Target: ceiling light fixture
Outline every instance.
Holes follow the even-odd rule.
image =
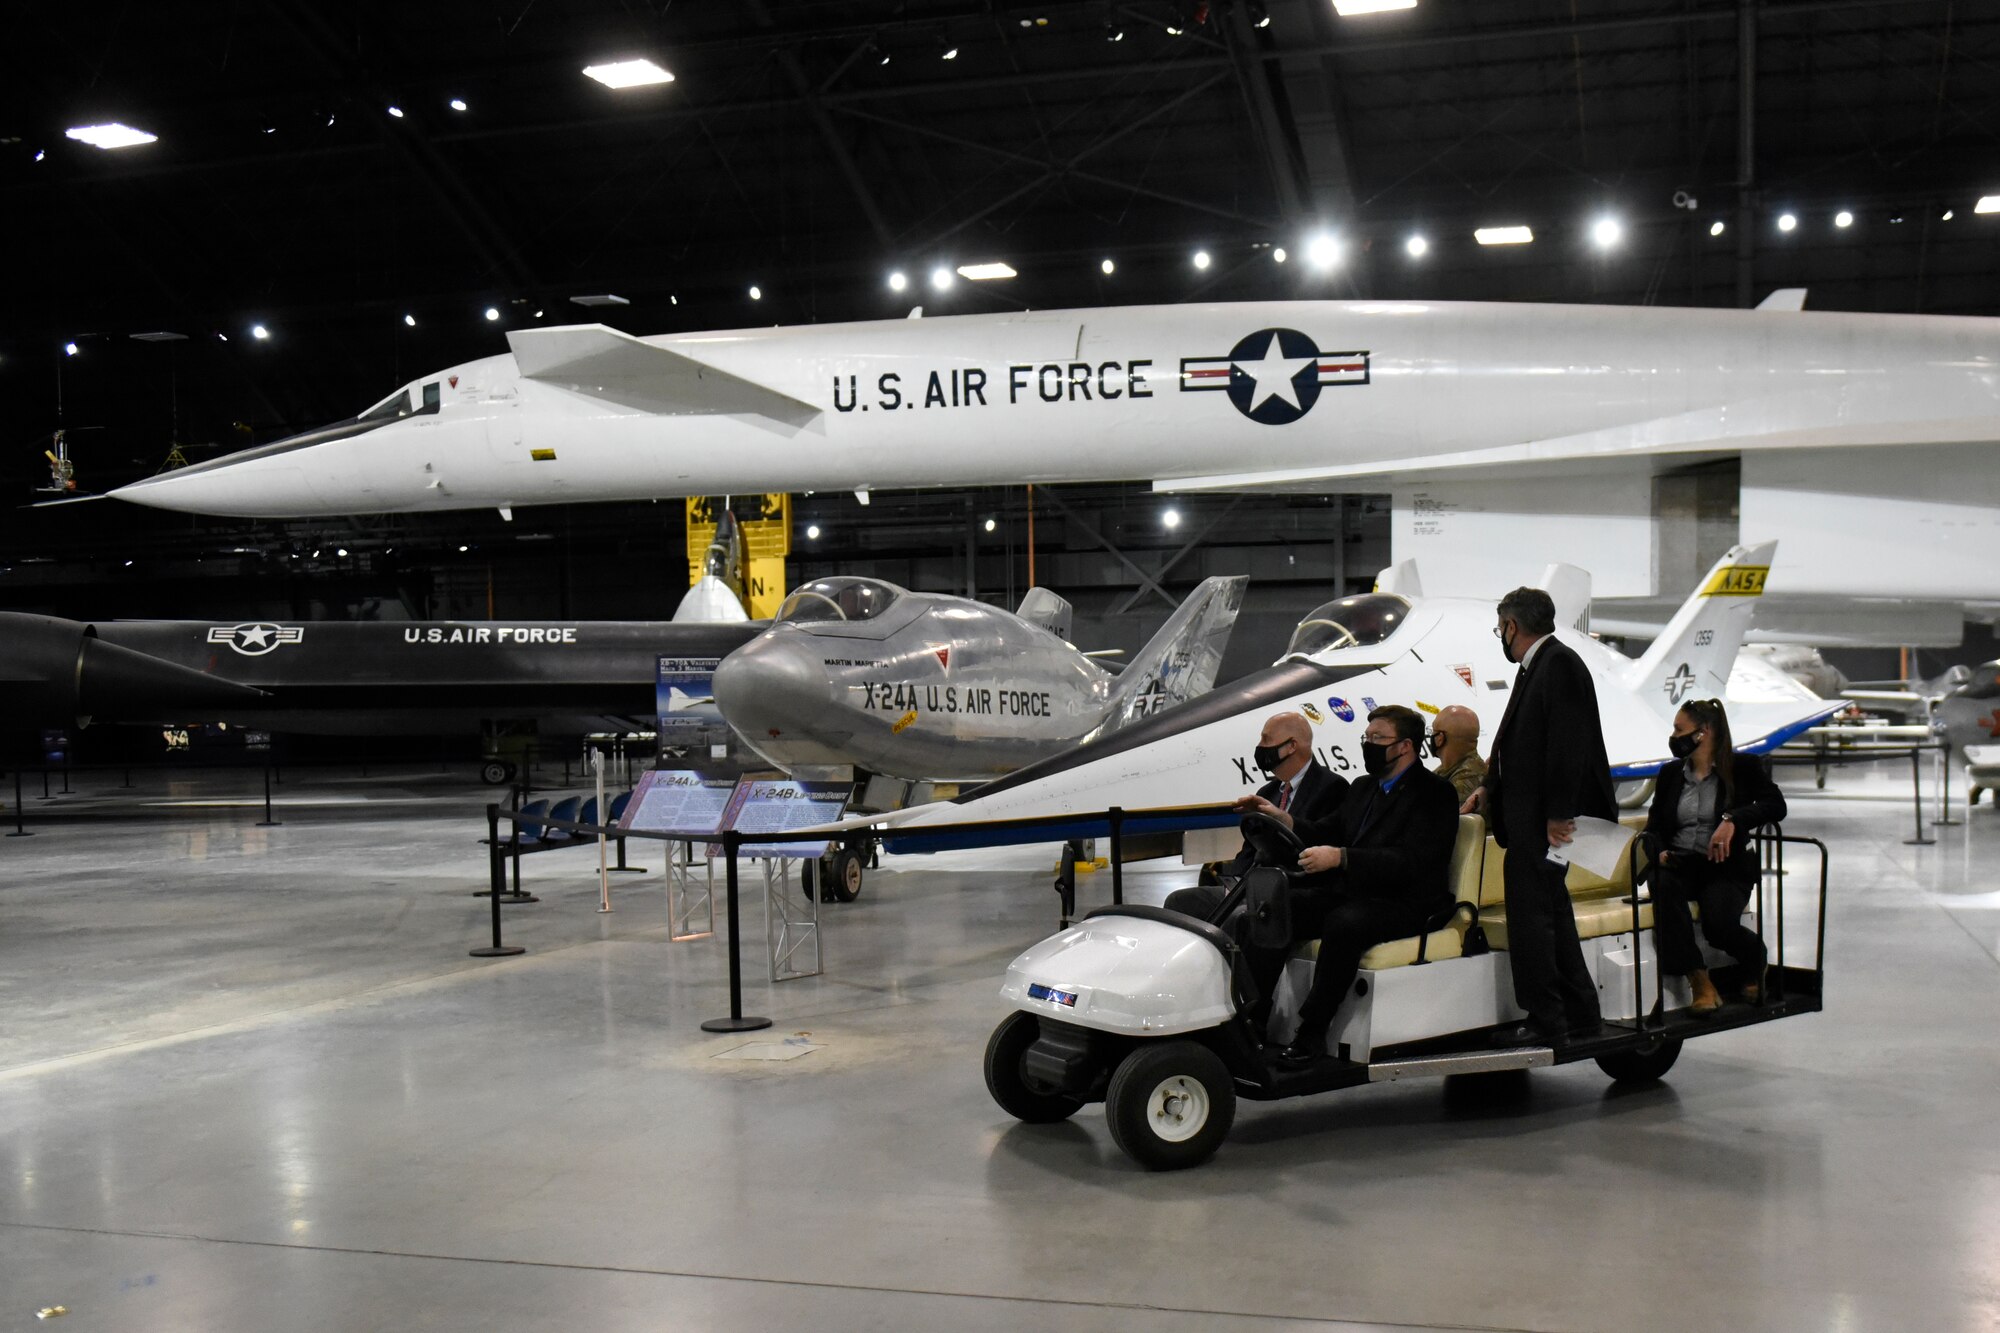
[[[989,517],[984,522],[984,530],[989,533],[996,531],[997,527],[997,523],[995,519]]]
[[[1414,9],[1418,0],[1333,0],[1335,11],[1340,17],[1351,17],[1389,11]]]
[[[259,340],[267,340],[270,336],[268,329],[260,323],[252,326],[251,333],[254,339]]]
[[[115,122],[104,124],[69,128],[65,131],[66,137],[89,144],[102,150],[114,150],[156,142],[159,136]]]
[[[951,270],[942,265],[933,269],[930,276],[931,285],[938,291],[948,290],[954,283],[954,276]]]
[[[1942,215],[1941,220],[1946,221],[1954,220],[1954,210],[1946,209]]]
[[[574,296],[570,299],[573,304],[588,307],[624,306],[630,305],[630,300],[616,294],[603,293]]]
[[[1103,275],[1107,276],[1111,276],[1115,271],[1116,266],[1113,260],[1107,257],[1100,262],[1100,270]]]
[[[1192,262],[1196,270],[1205,270],[1210,267],[1211,258],[1207,251],[1198,251],[1193,255]]]
[[[620,89],[669,83],[674,81],[674,75],[649,59],[641,58],[587,66],[582,71],[586,76],[610,88]]]
[[[1161,519],[1163,526],[1169,530],[1177,529],[1181,520],[1181,515],[1177,509],[1169,508],[1163,512]]]
[[[78,354],[80,349],[77,343],[72,341],[65,343],[64,348],[65,354],[72,357]]]
[[[1477,228],[1474,234],[1477,243],[1484,246],[1525,244],[1532,243],[1534,237],[1530,227],[1522,225]]]
[[[969,280],[979,281],[1011,279],[1018,276],[1017,271],[1002,260],[984,263],[958,266],[957,273]]]
[[[404,118],[405,114],[399,106],[393,105],[387,106],[387,113],[393,118],[400,119]]]
[[[1797,227],[1797,219],[1795,215],[1790,213],[1785,213],[1778,217],[1776,224],[1778,229],[1782,232],[1791,232]]]
[[[403,317],[403,321],[406,326],[412,328],[416,327],[417,322],[413,314],[406,313]]]
[[[497,307],[488,307],[484,312],[484,318],[490,322],[498,321],[500,317],[500,313]]]
[[[1322,233],[1309,240],[1306,253],[1308,261],[1313,267],[1322,271],[1329,270],[1339,263],[1342,256],[1342,246],[1333,236]]]
[[[1287,262],[1288,257],[1288,253],[1284,247],[1274,247],[1272,254],[1274,262],[1280,264]]]
[[[1855,220],[1852,211],[1842,210],[1834,217],[1834,226],[1844,229],[1850,227]]]
[[[821,528],[816,524],[812,524],[807,527],[806,532],[808,539],[813,540],[817,540],[821,534]]]
[[[959,48],[954,45],[945,49],[941,54],[940,59],[944,61],[951,61],[956,59],[959,54]]]
[[[462,98],[452,98],[449,103],[451,109],[458,112],[464,112],[468,110],[468,105]]]
[[[1591,226],[1590,235],[1593,243],[1599,250],[1609,250],[1616,247],[1623,238],[1623,226],[1615,217],[1606,216],[1598,218]]]
[[[1981,196],[1975,205],[1975,214],[1987,214],[2000,213],[2000,194]]]
[[[1726,228],[1725,223],[1721,220],[1717,220],[1711,223],[1708,233],[1711,237],[1718,237],[1724,234]]]
[[[890,290],[900,293],[907,288],[907,277],[905,273],[899,270],[888,274],[887,283]]]
[[[748,295],[751,300],[758,301],[762,299],[762,294],[760,286],[753,285],[748,288]]]
[[[1429,247],[1427,239],[1422,234],[1413,234],[1406,239],[1404,246],[1407,254],[1412,258],[1422,258],[1427,254]]]

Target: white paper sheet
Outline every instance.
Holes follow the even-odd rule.
[[[1573,840],[1567,845],[1549,848],[1548,859],[1559,864],[1575,864],[1605,880],[1615,879],[1626,858],[1628,846],[1636,832],[1615,822],[1581,815],[1576,820]]]

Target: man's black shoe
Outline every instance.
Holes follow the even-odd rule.
[[[1305,1069],[1327,1056],[1324,1049],[1295,1042],[1283,1048],[1277,1055],[1277,1062],[1281,1068],[1294,1071]]]
[[[1496,1029],[1488,1043],[1495,1048],[1525,1047],[1536,1046],[1559,1047],[1566,1043],[1567,1033],[1552,1036],[1538,1025],[1531,1022],[1524,1022]]]

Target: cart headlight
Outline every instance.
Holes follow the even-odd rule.
[[[1027,989],[1031,999],[1045,1000],[1074,1008],[1078,996],[1074,993],[1055,989],[1035,982]]]

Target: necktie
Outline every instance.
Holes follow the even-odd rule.
[[[1281,783],[1280,790],[1278,794],[1277,808],[1282,812],[1288,810],[1292,786],[1289,782]]]

